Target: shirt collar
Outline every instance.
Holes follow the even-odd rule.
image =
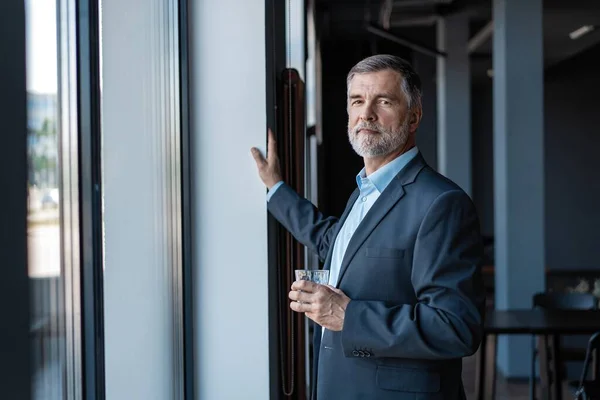
[[[367,177],[365,168],[362,169],[356,177],[356,179],[359,190],[363,187],[363,179],[370,181],[381,194],[394,178],[419,152],[417,146],[402,154],[390,162],[386,164]]]

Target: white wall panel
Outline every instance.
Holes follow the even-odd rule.
[[[191,3],[191,78],[193,83],[191,104],[193,153],[193,184],[195,292],[197,393],[199,399],[217,399],[221,400],[256,399],[269,399],[267,257],[267,224],[265,188],[259,179],[249,149],[253,146],[266,147],[265,30],[265,2],[261,0],[204,0]]]

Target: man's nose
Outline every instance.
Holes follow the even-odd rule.
[[[376,119],[376,115],[370,105],[365,105],[361,113],[361,120],[370,122],[375,120]]]

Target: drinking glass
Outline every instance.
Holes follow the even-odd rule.
[[[296,269],[295,274],[296,280],[306,280],[325,285],[328,284],[329,278],[329,270],[318,270],[300,269]]]

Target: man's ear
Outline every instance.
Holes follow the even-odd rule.
[[[419,125],[422,118],[422,108],[420,107],[415,107],[410,113],[409,121],[410,131],[416,131]]]
[[[410,123],[411,125],[419,122],[419,117],[417,112],[413,111],[412,110],[410,117]]]

